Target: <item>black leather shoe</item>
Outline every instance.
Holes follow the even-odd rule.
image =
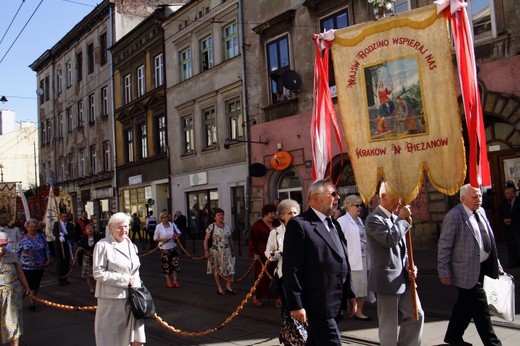
[[[448,339],[444,339],[444,342],[451,346],[472,346],[472,344],[464,341],[464,340],[451,341]]]
[[[367,316],[365,317],[359,317],[354,315],[354,319],[356,320],[363,321],[369,322],[367,321],[372,321],[372,318]]]

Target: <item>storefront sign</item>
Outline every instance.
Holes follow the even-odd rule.
[[[133,185],[142,183],[142,175],[136,175],[134,176],[130,176],[128,179],[129,185]]]
[[[114,197],[114,189],[111,187],[107,187],[107,188],[92,190],[92,199],[102,199]]]
[[[292,155],[288,152],[280,150],[275,154],[271,157],[270,161],[271,167],[275,170],[281,171],[284,170],[289,167],[292,163],[293,159]]]
[[[194,186],[207,184],[207,172],[199,172],[201,173],[190,174],[189,177],[190,186]]]

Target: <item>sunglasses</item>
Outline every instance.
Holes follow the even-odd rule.
[[[360,204],[353,204],[352,206],[358,207],[356,208],[362,207],[362,205]]]
[[[338,192],[334,191],[328,194],[325,194],[331,196],[335,198],[335,197],[339,197],[340,196]]]

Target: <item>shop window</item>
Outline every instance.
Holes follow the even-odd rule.
[[[147,196],[151,195],[151,186],[144,186],[146,187],[141,187],[123,190],[123,199],[122,203],[123,207],[123,212],[129,215],[136,213],[143,221],[146,217],[147,213]]]
[[[189,209],[188,216],[189,227],[195,236],[200,239],[204,236],[206,227],[213,221],[212,216],[212,210],[219,206],[219,196],[218,189],[211,189],[209,190],[202,190],[186,193],[187,203]]]

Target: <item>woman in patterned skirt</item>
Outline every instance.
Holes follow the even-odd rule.
[[[163,211],[160,215],[160,219],[161,223],[157,224],[153,239],[159,243],[160,258],[162,271],[166,280],[166,286],[169,288],[179,288],[180,286],[177,279],[179,268],[179,254],[178,254],[176,241],[181,234],[181,233],[177,228],[174,223],[170,222],[168,212]]]
[[[215,221],[208,226],[205,232],[204,245],[205,256],[208,260],[207,265],[207,274],[213,274],[215,282],[217,286],[217,294],[221,295],[230,294],[234,295],[236,292],[232,289],[231,285],[235,271],[234,246],[232,236],[232,232],[229,226],[224,223],[224,211],[220,208],[215,208],[213,215]],[[225,289],[223,289],[220,280],[221,275],[225,281]]]
[[[0,317],[0,334],[1,344],[9,343],[11,346],[15,346],[19,345],[19,338],[22,334],[22,296],[30,294],[29,286],[22,270],[20,260],[15,254],[5,249],[9,241],[5,232],[0,231]]]

